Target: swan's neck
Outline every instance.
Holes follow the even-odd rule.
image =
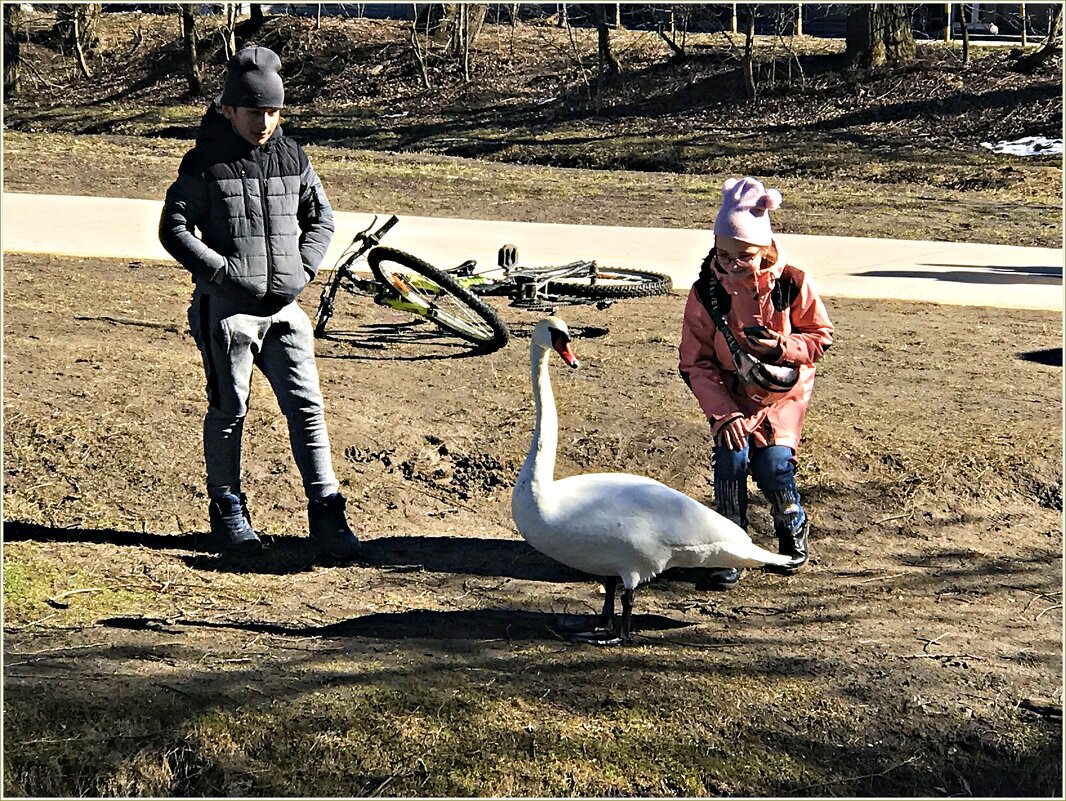
[[[531,375],[536,410],[533,438],[519,477],[520,482],[529,484],[534,494],[546,488],[553,482],[557,448],[558,422],[556,407],[549,374],[549,362],[550,352],[534,344],[530,352]]]

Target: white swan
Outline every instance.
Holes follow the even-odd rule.
[[[556,350],[571,368],[578,367],[565,321],[551,316],[535,325],[530,348],[531,371],[537,417],[532,442],[512,493],[512,516],[520,534],[537,550],[570,567],[605,579],[607,597],[596,630],[572,633],[571,639],[606,644],[629,638],[634,590],[638,585],[673,567],[754,567],[766,564],[785,565],[790,558],[755,546],[742,528],[690,497],[650,478],[622,473],[585,474],[554,480],[558,432],[558,420],[548,367],[550,351]],[[614,632],[614,596],[619,578],[623,584],[621,628]]]

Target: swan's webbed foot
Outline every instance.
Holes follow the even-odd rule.
[[[616,645],[629,640],[628,630],[619,635],[615,628],[614,601],[618,583],[618,577],[606,577],[603,582],[605,590],[604,606],[600,615],[592,620],[595,625],[589,626],[590,618],[582,617],[570,622],[559,620],[557,625],[560,633],[567,641],[571,642],[604,646]],[[623,606],[625,606],[625,593],[623,593]]]
[[[563,634],[564,639],[569,642],[602,646],[610,646],[622,644],[625,640],[613,629],[606,629],[598,627],[584,631],[572,631]]]

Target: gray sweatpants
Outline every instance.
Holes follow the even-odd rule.
[[[265,316],[237,313],[233,301],[195,290],[189,312],[190,329],[202,355],[206,375],[209,406],[203,428],[208,495],[214,500],[227,493],[237,495],[241,490],[241,445],[244,421],[248,408],[252,367],[257,366],[269,382],[288,423],[291,446],[308,500],[322,499],[338,491],[339,485],[334,473],[315,358],[311,321],[295,301],[273,315]]]

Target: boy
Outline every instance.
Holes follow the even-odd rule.
[[[204,116],[195,147],[184,156],[178,177],[167,192],[158,235],[165,249],[192,274],[195,286],[189,311],[190,329],[203,357],[209,406],[203,428],[211,536],[219,550],[259,548],[261,543],[252,526],[240,475],[241,442],[253,364],[265,374],[287,419],[291,445],[307,496],[310,535],[323,551],[338,559],[351,559],[358,553],[358,540],[345,519],[345,502],[333,469],[309,318],[294,301],[316,273],[334,232],[332,209],[303,149],[278,127],[285,96],[278,55],[265,47],[250,47],[237,52],[229,61],[223,91]]]

